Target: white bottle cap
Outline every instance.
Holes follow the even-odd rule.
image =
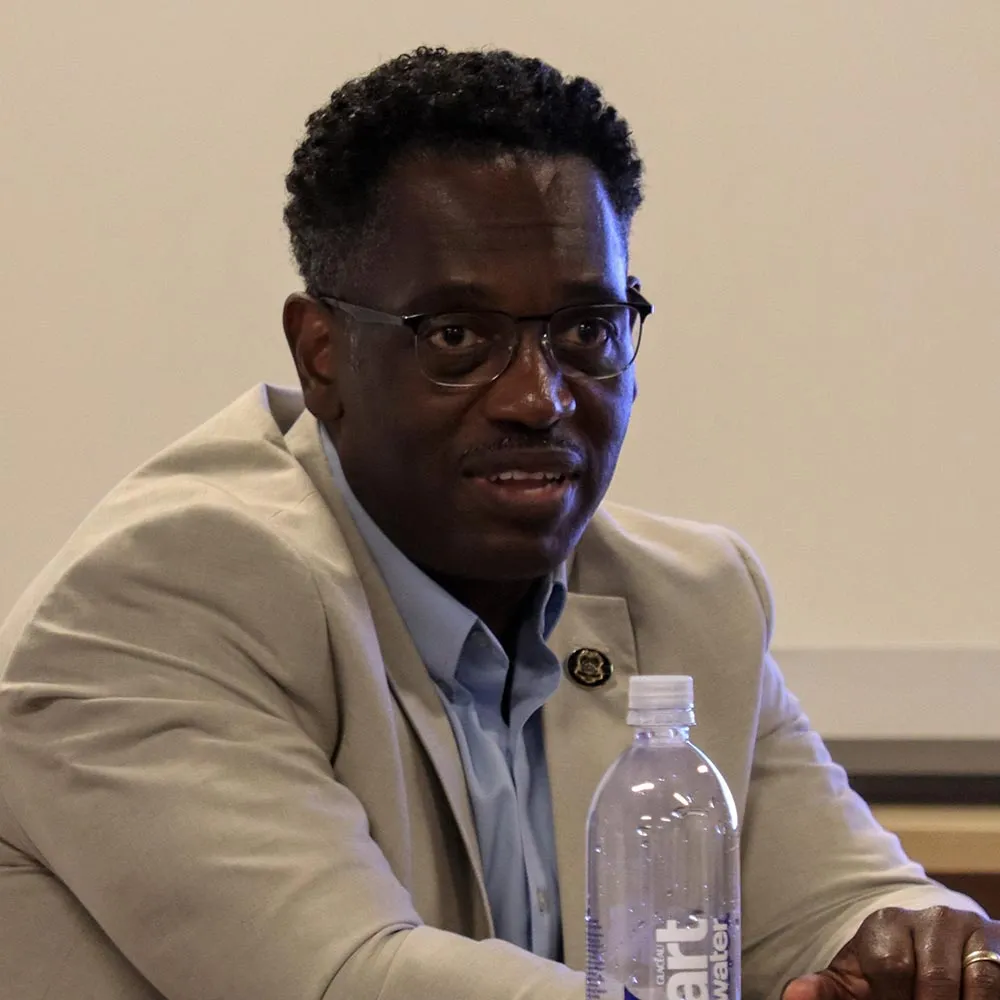
[[[672,675],[639,675],[630,677],[628,705],[630,712],[671,711],[692,712],[694,703],[693,680],[690,676]]]

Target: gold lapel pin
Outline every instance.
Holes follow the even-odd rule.
[[[602,651],[591,648],[580,648],[573,651],[567,659],[567,667],[570,677],[580,685],[589,688],[599,687],[607,682],[611,677],[614,669],[610,658]]]

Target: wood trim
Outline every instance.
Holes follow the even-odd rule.
[[[898,836],[906,853],[930,872],[972,874],[1000,874],[1000,806],[927,806],[885,805],[873,807],[873,813],[884,827]]]

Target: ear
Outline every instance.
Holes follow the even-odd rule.
[[[628,292],[641,293],[641,281],[636,275],[629,275],[626,283]],[[638,395],[638,381],[633,374],[633,386],[632,403],[634,404]]]
[[[338,380],[337,349],[341,331],[338,327],[338,318],[320,302],[303,293],[294,293],[287,298],[283,310],[283,326],[302,389],[306,407],[321,421],[328,423],[337,421],[344,411]]]

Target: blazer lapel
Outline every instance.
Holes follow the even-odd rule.
[[[558,688],[543,710],[543,724],[553,808],[565,962],[569,967],[582,970],[585,965],[585,824],[592,797],[605,771],[630,741],[630,731],[625,721],[629,678],[638,671],[634,635],[626,601],[620,597],[569,592],[564,612],[548,643],[565,668]],[[565,667],[571,655],[577,649],[597,649],[609,658],[614,669],[608,682],[589,689],[572,679]]]
[[[417,651],[376,565],[331,477],[314,418],[306,412],[286,436],[287,446],[303,466],[334,514],[369,600],[371,614],[391,688],[425,751],[441,783],[474,872],[477,894],[475,937],[493,937],[494,930],[490,913],[477,837],[462,763],[453,732],[436,687]]]

